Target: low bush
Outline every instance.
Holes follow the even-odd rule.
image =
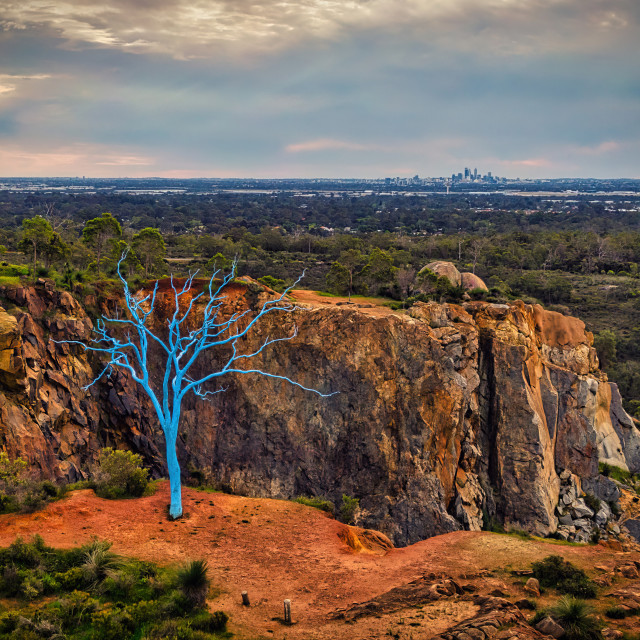
[[[565,632],[562,638],[565,640],[602,640],[601,625],[598,619],[593,615],[593,611],[589,605],[583,601],[570,596],[562,598],[556,606],[551,609],[552,616],[563,628]]]
[[[106,448],[101,450],[98,466],[94,473],[95,479],[96,493],[101,497],[111,499],[131,497],[139,497],[145,494],[148,484],[148,471],[141,466],[142,460],[141,456],[130,451],[118,450]]]
[[[340,517],[343,522],[347,524],[353,524],[359,509],[359,499],[343,494],[340,510]]]
[[[599,463],[599,470],[602,475],[609,477],[622,483],[628,484],[632,482],[632,476],[630,472],[619,467],[605,463]]]
[[[595,496],[586,492],[583,497],[585,503],[590,509],[596,513],[600,510],[601,505],[601,501]]]
[[[618,606],[609,606],[605,611],[605,616],[611,619],[624,619],[628,614],[626,609],[622,607]]]
[[[50,501],[58,499],[64,496],[66,491],[63,487],[59,487],[48,480],[36,481],[28,477],[26,472],[27,464],[22,458],[11,459],[6,452],[0,452],[0,513],[8,513],[21,511],[32,512],[41,508]]]
[[[91,640],[150,639],[211,640],[227,636],[224,630],[229,617],[221,610],[211,613],[204,608],[209,585],[206,562],[196,561],[178,569],[158,567],[148,562],[122,558],[112,553],[109,542],[95,540],[84,546],[66,550],[49,548],[39,536],[29,541],[17,539],[8,548],[0,548],[0,598],[16,598],[4,601],[0,609],[0,640],[36,640],[40,638],[64,638],[68,640]]]
[[[208,571],[208,566],[205,560],[193,560],[184,567],[180,569],[177,575],[177,580],[178,586],[184,595],[192,604],[193,608],[200,608],[204,606],[209,586]]]
[[[335,511],[335,507],[333,502],[323,498],[315,497],[311,497],[299,496],[295,501],[301,504],[319,509],[333,515]]]
[[[555,589],[561,593],[584,598],[594,598],[596,595],[596,585],[589,578],[585,572],[566,561],[561,556],[555,555],[551,555],[538,562],[532,563],[533,574],[542,587]]]

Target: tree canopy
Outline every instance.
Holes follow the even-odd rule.
[[[120,238],[122,234],[122,229],[120,223],[115,219],[111,213],[105,212],[100,216],[87,221],[83,229],[82,238],[96,253],[96,270],[99,275],[101,272],[101,264],[104,253],[107,248],[112,241]]]

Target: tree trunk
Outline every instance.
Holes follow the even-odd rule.
[[[170,496],[171,494],[169,516],[174,519],[182,516],[181,484],[180,469],[176,451],[176,443],[175,439],[167,438],[167,462],[170,484]]]

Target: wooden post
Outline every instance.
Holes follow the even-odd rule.
[[[291,602],[289,599],[285,599],[284,602],[284,620],[285,624],[291,624]]]
[[[243,591],[241,595],[242,595],[242,604],[245,606],[250,606],[250,603],[248,593],[247,591]]]

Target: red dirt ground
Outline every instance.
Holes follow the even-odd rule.
[[[345,527],[318,510],[287,501],[249,498],[184,489],[185,518],[174,522],[167,521],[168,482],[161,482],[155,495],[133,500],[108,501],[99,498],[90,490],[76,491],[38,513],[0,516],[0,545],[6,546],[17,536],[40,534],[52,546],[74,546],[95,537],[112,541],[116,552],[165,564],[199,558],[208,560],[212,582],[222,593],[209,604],[214,609],[224,609],[231,617],[230,629],[240,638],[263,638],[325,640],[340,638],[359,640],[384,637],[391,629],[397,638],[428,638],[460,620],[474,615],[474,606],[468,601],[447,600],[393,614],[364,618],[351,625],[329,619],[334,610],[369,599],[432,571],[457,577],[487,569],[495,573],[480,580],[484,589],[504,585],[506,569],[526,569],[530,562],[556,552],[584,568],[621,563],[629,554],[599,546],[568,546],[482,532],[454,532],[380,555],[354,552],[337,536]],[[284,598],[291,598],[294,625],[286,628],[278,621]],[[252,607],[242,607],[240,594],[244,589],[249,592]]]
[[[335,296],[322,296],[317,291],[297,289],[290,292],[291,298],[298,302],[310,305],[316,307],[329,307],[348,303],[348,298]],[[344,308],[353,308],[368,315],[377,316],[385,316],[401,313],[381,304],[378,298],[365,298],[359,297],[352,299],[351,303]]]

